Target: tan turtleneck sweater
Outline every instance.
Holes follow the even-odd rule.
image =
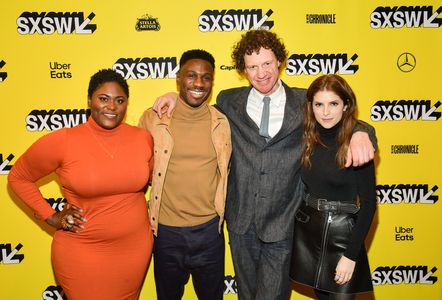
[[[197,225],[207,222],[216,216],[214,201],[216,189],[219,178],[219,173],[216,154],[211,137],[211,120],[207,102],[196,108],[191,107],[179,98],[171,120],[170,128],[174,144],[165,179],[159,218],[160,224],[172,226],[184,227]]]

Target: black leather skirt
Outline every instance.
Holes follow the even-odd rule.
[[[351,280],[342,286],[334,282],[335,271],[338,261],[344,253],[350,237],[351,232],[355,224],[357,214],[347,213],[338,213],[327,211],[319,211],[307,205],[303,201],[303,206],[297,211],[295,223],[290,276],[292,280],[311,287],[329,292],[351,294],[371,291],[373,290],[370,271],[366,251],[364,245],[361,249],[357,259],[354,272]]]

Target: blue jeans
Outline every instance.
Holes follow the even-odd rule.
[[[218,233],[218,228],[219,216],[208,222],[200,225],[189,227],[176,227],[163,225],[159,224],[158,235],[155,239],[153,252],[154,260],[154,273],[157,295],[157,299],[162,300],[176,300],[182,298],[184,291],[184,287],[187,283],[191,274],[196,295],[201,300],[220,300],[223,298],[224,282],[224,263],[225,245],[223,232]]]

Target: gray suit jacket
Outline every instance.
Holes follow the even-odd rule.
[[[303,187],[300,177],[300,163],[302,147],[303,114],[302,105],[305,100],[305,89],[291,88],[283,83],[287,97],[282,128],[268,143],[259,134],[259,128],[247,114],[246,109],[247,100],[251,87],[242,87],[221,91],[217,98],[217,105],[227,117],[231,128],[233,149],[228,184],[228,191],[226,203],[226,217],[228,229],[238,234],[244,234],[249,227],[253,225],[260,239],[265,242],[274,242],[292,238],[295,211],[301,202],[303,194]]]

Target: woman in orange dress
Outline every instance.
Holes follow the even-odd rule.
[[[144,192],[151,173],[153,160],[153,141],[149,132],[122,122],[127,108],[129,94],[128,85],[122,76],[113,70],[106,69],[98,72],[90,78],[88,93],[88,104],[91,110],[91,115],[85,123],[72,128],[63,128],[40,138],[21,156],[11,170],[8,177],[10,187],[34,212],[37,217],[57,229],[54,235],[52,245],[52,263],[57,281],[62,287],[69,300],[101,299],[105,300],[138,299],[151,256],[153,242]],[[41,178],[53,172],[57,173],[67,204],[61,212],[55,212],[41,194],[36,183]]]

